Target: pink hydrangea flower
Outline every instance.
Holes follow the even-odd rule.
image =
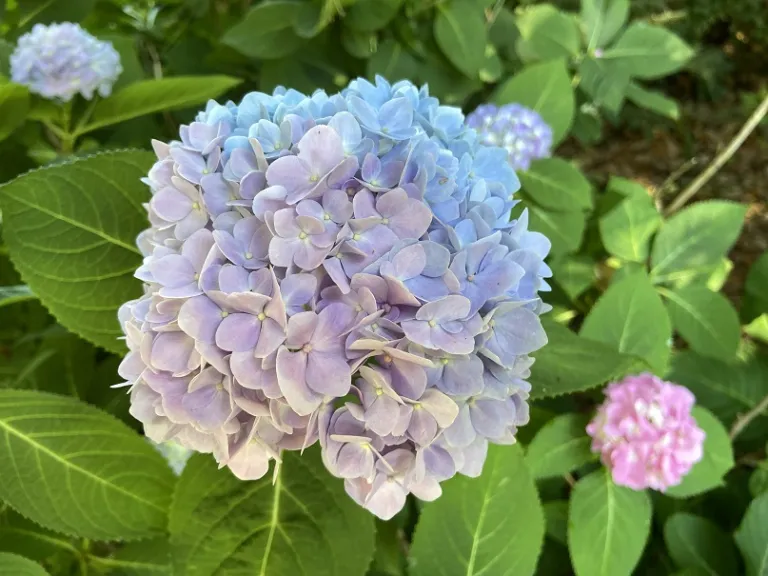
[[[600,453],[603,464],[609,469],[616,484],[638,490],[652,488],[663,492],[669,487],[679,484],[695,463],[702,459],[704,434],[690,413],[696,397],[686,388],[660,379],[647,372],[609,384],[606,390],[607,399],[600,407],[595,417],[587,427],[587,433],[593,438],[592,451]]]

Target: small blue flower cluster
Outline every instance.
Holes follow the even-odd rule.
[[[528,170],[532,160],[550,157],[553,140],[553,133],[551,128],[538,113],[519,104],[509,104],[499,107],[492,104],[483,104],[467,117],[467,124],[477,132],[480,143],[487,146],[501,146],[509,152],[509,162],[516,171]]]
[[[518,426],[528,421],[529,354],[547,342],[538,316],[549,308],[537,296],[551,272],[544,262],[551,244],[543,235],[529,230],[527,212],[510,220],[519,183],[503,149],[481,145],[459,109],[440,105],[427,91],[406,81],[391,84],[379,76],[374,83],[356,79],[341,93],[330,96],[320,90],[308,96],[292,90],[247,94],[239,104],[213,102],[170,144],[152,142],[159,158],[146,179],[153,195],[147,206],[151,227],[137,239],[146,259],[135,275],[145,282],[145,296],[122,306],[120,315],[130,351],[119,370],[131,390],[131,413],[143,423],[147,436],[158,442],[172,440],[197,451],[210,453],[242,480],[262,477],[284,450],[298,450],[319,441],[327,469],[344,480],[348,494],[379,517],[390,518],[402,508],[409,492],[428,501],[441,495],[440,482],[456,474],[479,475],[489,442],[512,443]]]
[[[30,32],[21,36],[10,59],[12,81],[29,87],[30,91],[48,99],[53,99],[68,102],[78,93],[90,101],[96,91],[104,98],[111,93],[111,89],[122,70],[119,55],[110,42],[100,41],[82,29],[79,25],[70,23],[48,25],[36,24]]]

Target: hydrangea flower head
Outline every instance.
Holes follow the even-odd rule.
[[[538,296],[551,272],[544,262],[551,244],[542,234],[528,230],[527,213],[509,220],[519,182],[502,149],[482,146],[458,109],[441,106],[425,87],[377,78],[375,84],[359,78],[338,95],[318,91],[309,96],[290,90],[248,94],[237,104],[212,102],[170,143],[152,142],[158,158],[145,180],[153,194],[147,206],[151,226],[136,241],[146,258],[135,275],[145,283],[145,296],[125,304],[118,313],[130,351],[119,368],[131,392],[131,413],[143,423],[146,436],[157,442],[173,441],[195,451],[208,453],[243,480],[260,478],[283,453],[318,443],[328,472],[344,480],[349,496],[381,518],[390,518],[401,509],[409,492],[428,501],[441,495],[440,482],[457,474],[480,475],[489,442],[514,443],[517,427],[528,422],[530,353],[547,343],[538,315],[549,309]]]
[[[587,432],[592,438],[592,451],[600,453],[603,464],[609,468],[616,483],[637,490],[652,488],[661,491],[679,484],[695,463],[702,459],[705,434],[698,426],[691,414],[695,399],[692,393],[685,387],[662,380],[651,374],[646,373],[627,377],[623,381],[612,383],[606,389],[607,398],[587,428]]]
[[[489,146],[500,146],[509,152],[509,161],[515,170],[527,170],[533,160],[550,157],[553,140],[552,129],[537,112],[515,103],[498,107],[492,104],[481,105],[467,117],[467,124],[477,132],[480,143]]]
[[[36,24],[30,32],[21,36],[10,58],[12,81],[29,87],[30,91],[48,99],[53,99],[68,102],[78,93],[90,101],[96,91],[104,98],[111,93],[111,89],[122,70],[119,55],[111,43],[99,40],[74,23],[47,24]]]

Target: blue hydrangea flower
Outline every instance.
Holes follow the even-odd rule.
[[[489,442],[513,443],[517,427],[528,422],[530,353],[547,343],[539,316],[550,308],[538,297],[551,273],[544,261],[551,245],[545,236],[528,229],[527,212],[510,221],[519,183],[503,149],[484,146],[459,109],[439,105],[426,89],[377,77],[374,84],[360,78],[332,97],[319,90],[310,96],[278,87],[273,94],[248,93],[239,104],[213,102],[170,144],[152,142],[158,159],[145,180],[153,195],[147,206],[151,225],[136,242],[146,258],[135,275],[145,283],[145,296],[122,306],[119,316],[130,350],[118,370],[131,390],[131,413],[143,423],[146,435],[158,443],[171,440],[194,451],[209,453],[241,479],[261,478],[283,450],[300,450],[318,441],[329,472],[345,480],[347,494],[382,519],[400,511],[409,492],[428,501],[441,495],[440,483],[458,473],[475,476],[481,472]]]
[[[30,32],[21,36],[10,58],[12,81],[28,86],[30,91],[48,99],[68,102],[78,93],[90,101],[96,91],[103,97],[108,96],[122,69],[119,55],[111,43],[98,40],[73,22],[47,25],[36,24]]]
[[[550,157],[553,140],[552,129],[537,112],[518,104],[509,104],[499,107],[492,104],[482,104],[467,117],[467,125],[476,130],[480,143],[492,147],[501,147],[507,150],[510,163],[515,170],[527,170],[533,160]]]

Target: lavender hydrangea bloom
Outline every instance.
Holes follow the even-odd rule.
[[[68,102],[78,93],[88,100],[92,99],[95,92],[104,97],[109,96],[113,85],[122,71],[119,55],[110,42],[100,41],[82,29],[78,24],[69,23],[47,25],[36,24],[31,31],[21,36],[10,58],[12,81],[28,86],[31,92],[38,94],[45,98]]]
[[[488,146],[498,146],[507,150],[510,163],[515,170],[527,170],[533,160],[550,157],[553,140],[552,129],[541,117],[538,113],[519,104],[509,104],[499,107],[492,104],[483,104],[467,117],[467,125],[476,130],[481,144]]]
[[[528,228],[527,213],[509,220],[519,183],[503,149],[483,146],[458,109],[439,105],[426,88],[376,78],[375,84],[359,78],[333,97],[319,91],[309,96],[278,87],[273,94],[248,93],[239,104],[211,102],[171,144],[152,142],[159,159],[145,180],[153,195],[147,206],[151,226],[136,241],[145,258],[135,275],[145,283],[145,294],[118,311],[129,350],[118,371],[131,390],[131,413],[143,423],[146,435],[156,442],[172,441],[191,450],[208,453],[244,481],[262,477],[283,450],[301,450],[318,441],[328,472],[342,479],[350,496],[377,516],[388,519],[401,509],[409,493],[429,501],[441,495],[440,483],[458,473],[480,475],[489,442],[513,443],[517,427],[527,422],[531,352],[547,343],[538,315],[548,310],[537,293],[547,290],[549,240]]]

